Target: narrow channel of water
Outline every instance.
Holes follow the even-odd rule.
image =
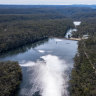
[[[81,23],[81,21],[74,21],[73,23],[75,27],[73,30],[72,28],[68,30],[65,36],[65,38],[71,38],[72,36],[72,32],[74,32],[78,31],[76,27],[80,25]]]

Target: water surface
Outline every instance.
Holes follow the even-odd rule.
[[[22,69],[23,75],[23,81],[22,81],[18,95],[19,96],[68,96],[68,94],[69,94],[67,89],[68,87],[68,83],[71,70],[73,67],[73,63],[74,65],[73,59],[77,51],[77,41],[66,40],[64,39],[55,38],[51,38],[49,39],[44,41],[29,45],[23,46],[23,47],[12,51],[5,54],[1,56],[0,57],[0,61],[12,60],[13,61],[18,61]]]

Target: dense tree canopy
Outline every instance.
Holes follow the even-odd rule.
[[[6,62],[0,62],[0,96],[14,96],[14,94],[17,94],[15,93],[21,81],[22,77],[21,73],[21,69],[17,62],[8,61]]]
[[[70,82],[71,86],[70,91],[70,95],[73,96],[96,96],[96,18],[95,18],[89,17],[91,18],[87,18],[83,21],[82,22],[81,26],[78,27],[78,32],[74,32],[73,35],[75,37],[82,37],[82,36],[87,34],[89,37],[88,39],[79,41],[78,48],[78,53],[75,57],[74,62],[75,60],[75,68],[73,68],[72,75]]]
[[[64,37],[67,31],[70,27],[74,27],[74,26],[71,19],[57,19],[51,20],[53,19],[49,19],[47,20],[40,20],[36,21],[32,20],[25,20],[19,21],[19,20],[11,22],[6,22],[0,23],[0,52],[4,52],[11,49],[24,45],[28,43],[36,42],[36,41],[49,37],[57,36],[58,37]],[[0,19],[2,19],[1,17]]]
[[[51,37],[64,37],[64,36],[69,28],[73,28],[74,27],[73,22],[73,20],[80,20],[82,21],[81,25],[77,27],[78,31],[77,32],[73,32],[73,37],[81,37],[84,35],[89,35],[89,39],[85,40],[81,40],[78,45],[78,54],[75,56],[74,61],[75,64],[73,70],[72,69],[72,74],[70,82],[70,96],[96,96],[96,76],[95,72],[96,66],[96,20],[96,9],[93,9],[88,6],[84,7],[72,6],[20,6],[0,6],[0,53],[5,53],[5,51],[11,50],[13,49],[29,43],[33,43],[40,40]],[[21,74],[21,70],[18,65],[17,62],[0,62],[1,67],[0,68],[0,96],[6,96],[13,95],[14,91],[14,89],[16,89],[20,82],[21,78],[20,79]],[[23,49],[26,50],[26,48]]]

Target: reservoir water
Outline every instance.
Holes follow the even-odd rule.
[[[34,44],[27,45],[9,52],[0,56],[0,61],[8,61],[6,60],[18,61],[22,69],[23,77],[22,84],[21,82],[19,93],[18,91],[18,96],[68,96],[68,83],[70,74],[73,67],[74,62],[73,59],[77,51],[77,46],[78,48],[77,41],[68,40],[64,39],[56,38],[49,38],[49,39],[42,41],[38,42]]]
[[[72,68],[74,67],[74,61],[73,59],[75,56],[76,55],[78,46],[77,41],[63,39],[61,38],[51,38],[32,44],[30,44],[6,53],[2,55],[0,55],[0,61],[7,61],[9,60],[14,61],[18,61],[22,69],[23,79],[21,83],[19,93],[18,91],[17,96],[69,96],[69,90],[68,92],[69,82],[68,84],[70,77]],[[73,23],[75,27],[76,28],[74,29],[69,29],[66,34],[65,38],[71,37],[73,31],[77,31],[77,29],[76,27],[80,25],[82,23],[79,21],[74,21]]]

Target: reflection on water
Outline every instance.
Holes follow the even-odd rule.
[[[22,69],[23,75],[23,81],[22,81],[18,95],[19,96],[68,96],[68,94],[69,94],[67,89],[68,87],[69,76],[72,68],[73,68],[73,58],[75,55],[77,51],[77,41],[66,40],[62,39],[54,38],[53,39],[49,39],[47,42],[39,43],[39,44],[37,43],[34,47],[33,45],[27,46],[23,47],[25,48],[17,49],[20,51],[15,50],[11,52],[9,52],[6,56],[6,54],[1,57],[0,60],[4,61],[7,60],[13,60],[18,61]]]
[[[22,46],[16,49],[9,51],[5,53],[0,54],[0,58],[3,58],[8,56],[17,55],[25,52],[31,49],[31,48],[35,48],[35,47],[45,43],[46,42],[48,42],[48,39],[43,39],[45,40],[42,40],[32,44],[28,44],[24,46]]]

